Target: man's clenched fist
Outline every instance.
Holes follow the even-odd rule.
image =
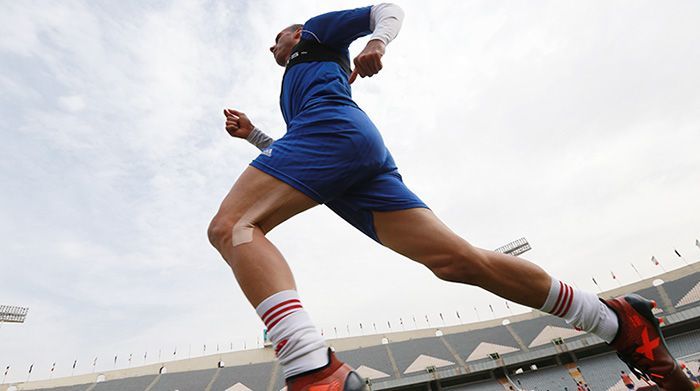
[[[246,139],[250,134],[254,128],[251,122],[245,113],[232,109],[224,109],[224,113],[226,120],[225,129],[231,136]]]
[[[382,41],[374,39],[369,41],[361,53],[353,60],[355,67],[349,79],[349,83],[352,84],[358,75],[361,77],[370,77],[378,73],[383,68],[381,58],[385,52],[385,45]]]

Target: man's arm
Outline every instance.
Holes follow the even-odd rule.
[[[385,52],[385,48],[398,34],[400,30],[404,16],[404,12],[398,5],[387,3],[384,3],[372,6],[370,13],[370,21],[369,26],[373,33],[365,48],[354,60],[355,67],[349,79],[349,83],[353,83],[357,76],[366,77],[370,77],[378,73],[383,67],[381,59]]]

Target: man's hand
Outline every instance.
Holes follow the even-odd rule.
[[[382,41],[374,39],[369,41],[361,53],[353,60],[355,67],[349,79],[349,83],[352,84],[358,75],[363,78],[366,77],[370,77],[378,73],[382,68],[381,58],[385,52],[385,45]]]
[[[225,127],[226,131],[233,137],[241,138],[246,139],[250,134],[254,128],[251,122],[245,113],[232,109],[224,109],[224,114],[226,118],[226,122]]]

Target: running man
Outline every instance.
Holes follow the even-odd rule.
[[[404,12],[394,4],[380,4],[362,8],[327,13],[281,30],[270,49],[277,63],[285,68],[280,104],[287,127],[286,135],[275,141],[253,125],[247,115],[234,109],[225,109],[226,129],[231,136],[248,140],[262,152],[241,175],[223,201],[208,230],[210,241],[230,266],[242,290],[265,324],[290,391],[308,390],[316,386],[331,390],[361,390],[365,383],[350,367],[337,359],[313,324],[299,297],[291,270],[282,255],[264,235],[292,216],[323,203],[352,225],[377,242],[425,266],[443,280],[479,286],[501,297],[563,318],[574,327],[597,335],[611,345],[638,374],[649,377],[669,390],[691,390],[690,383],[678,383],[675,375],[680,369],[664,344],[657,320],[651,313],[654,303],[633,295],[603,302],[593,293],[581,291],[551,276],[534,264],[519,258],[474,247],[443,224],[423,202],[405,186],[392,157],[373,123],[352,99],[350,84],[358,77],[371,77],[381,71],[386,46],[398,35]],[[351,66],[348,47],[354,40],[370,34],[371,38]],[[502,278],[508,275],[520,275],[518,279]]]

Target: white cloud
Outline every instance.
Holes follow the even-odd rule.
[[[0,364],[21,368],[37,363],[36,377],[47,377],[51,362],[58,361],[56,375],[67,375],[73,360],[79,359],[78,372],[86,372],[96,354],[99,368],[111,368],[114,353],[124,367],[129,353],[155,361],[158,349],[166,358],[177,345],[179,358],[200,352],[202,343],[253,347],[261,324],[235,284],[230,271],[207,242],[205,230],[222,197],[257,151],[245,143],[229,139],[223,131],[221,109],[232,106],[247,112],[256,124],[278,138],[285,132],[277,101],[282,71],[267,50],[279,28],[333,8],[365,5],[353,1],[331,6],[322,2],[213,2],[179,1],[164,4],[8,3],[0,17],[0,153],[5,163],[0,168],[0,244],[3,248],[3,300],[32,307],[27,325],[4,327],[0,335]],[[623,7],[605,2],[578,4],[544,2],[521,4],[488,1],[430,6],[417,2],[403,3],[407,16],[401,36],[389,46],[382,74],[353,84],[355,98],[380,128],[408,183],[452,228],[477,245],[492,248],[525,234],[535,246],[527,255],[548,270],[589,290],[591,269],[603,277],[611,267],[624,282],[637,278],[628,264],[633,261],[644,275],[652,274],[651,254],[674,266],[672,247],[693,258],[700,163],[696,151],[700,104],[695,2],[659,6],[649,1]],[[491,316],[487,304],[492,303],[499,316],[507,313],[502,301],[480,289],[439,282],[426,269],[374,244],[321,206],[292,219],[269,235],[293,267],[302,295],[316,322],[331,336],[334,325],[343,336],[348,323],[356,334],[359,323],[397,330],[401,317],[406,327],[425,325],[425,313],[437,324],[440,311],[453,323],[457,309],[465,320]],[[13,369],[10,379],[24,379],[23,369]],[[337,291],[352,293],[328,300]]]

